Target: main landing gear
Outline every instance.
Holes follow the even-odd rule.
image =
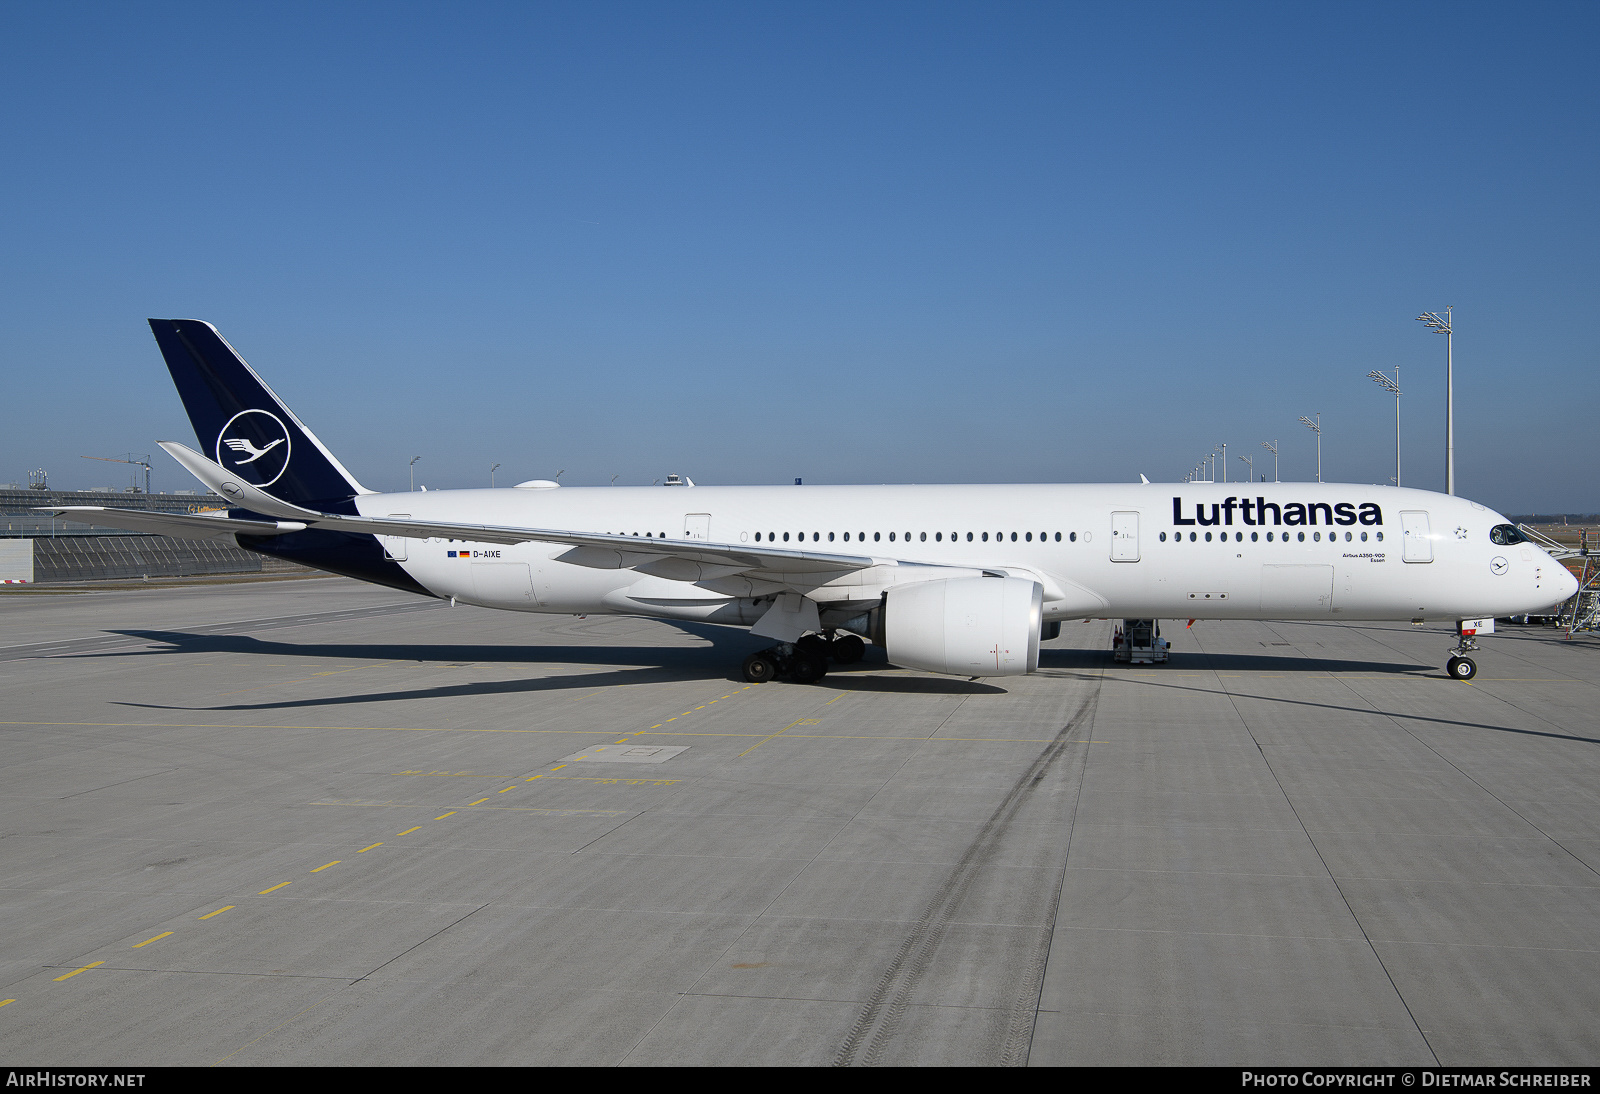
[[[760,684],[784,677],[795,683],[815,683],[826,674],[830,663],[849,664],[859,661],[865,652],[865,642],[855,635],[831,636],[809,634],[792,644],[784,643],[750,655],[743,663],[743,673],[748,682]]]

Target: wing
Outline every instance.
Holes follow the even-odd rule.
[[[804,592],[859,571],[905,565],[897,560],[875,556],[710,543],[696,540],[645,540],[621,535],[523,527],[453,523],[390,517],[355,516],[310,510],[278,499],[232,476],[226,469],[177,442],[159,442],[164,449],[213,490],[250,511],[307,527],[418,539],[434,537],[510,545],[527,542],[563,544],[573,548],[559,556],[561,561],[601,569],[631,568],[666,579],[706,583],[746,575],[778,588]],[[765,595],[753,590],[735,595]]]
[[[231,518],[222,513],[206,514],[157,513],[147,511],[85,506],[66,506],[40,509],[93,526],[154,533],[188,539],[226,539],[236,534],[271,536],[302,530],[307,526],[300,522],[246,520]]]

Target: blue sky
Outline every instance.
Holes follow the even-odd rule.
[[[470,486],[563,474],[563,484],[646,484],[673,471],[716,483],[1179,480],[1219,442],[1271,471],[1260,441],[1279,439],[1285,480],[1315,476],[1315,439],[1296,419],[1322,412],[1326,479],[1384,483],[1393,472],[1393,403],[1365,374],[1402,366],[1405,484],[1442,489],[1444,340],[1412,321],[1420,311],[1456,306],[1458,491],[1507,511],[1600,511],[1590,460],[1596,402],[1597,105],[1595,4],[284,4],[10,5],[0,19],[0,347],[9,389],[0,423],[0,482],[42,466],[62,488],[127,481],[80,456],[155,451],[156,490],[194,485],[152,442],[193,438],[143,319],[201,317],[216,325],[369,487],[404,489],[411,456],[429,487]]]

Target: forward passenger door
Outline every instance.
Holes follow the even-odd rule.
[[[1131,511],[1112,512],[1110,559],[1115,562],[1137,562],[1140,558],[1138,533],[1139,513]]]
[[[1407,563],[1431,563],[1433,559],[1429,515],[1426,511],[1401,511],[1401,517],[1403,536],[1403,561]]]

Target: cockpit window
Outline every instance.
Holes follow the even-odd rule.
[[[1499,545],[1508,545],[1526,542],[1526,538],[1518,530],[1515,526],[1508,524],[1493,526],[1489,534],[1492,543]]]

